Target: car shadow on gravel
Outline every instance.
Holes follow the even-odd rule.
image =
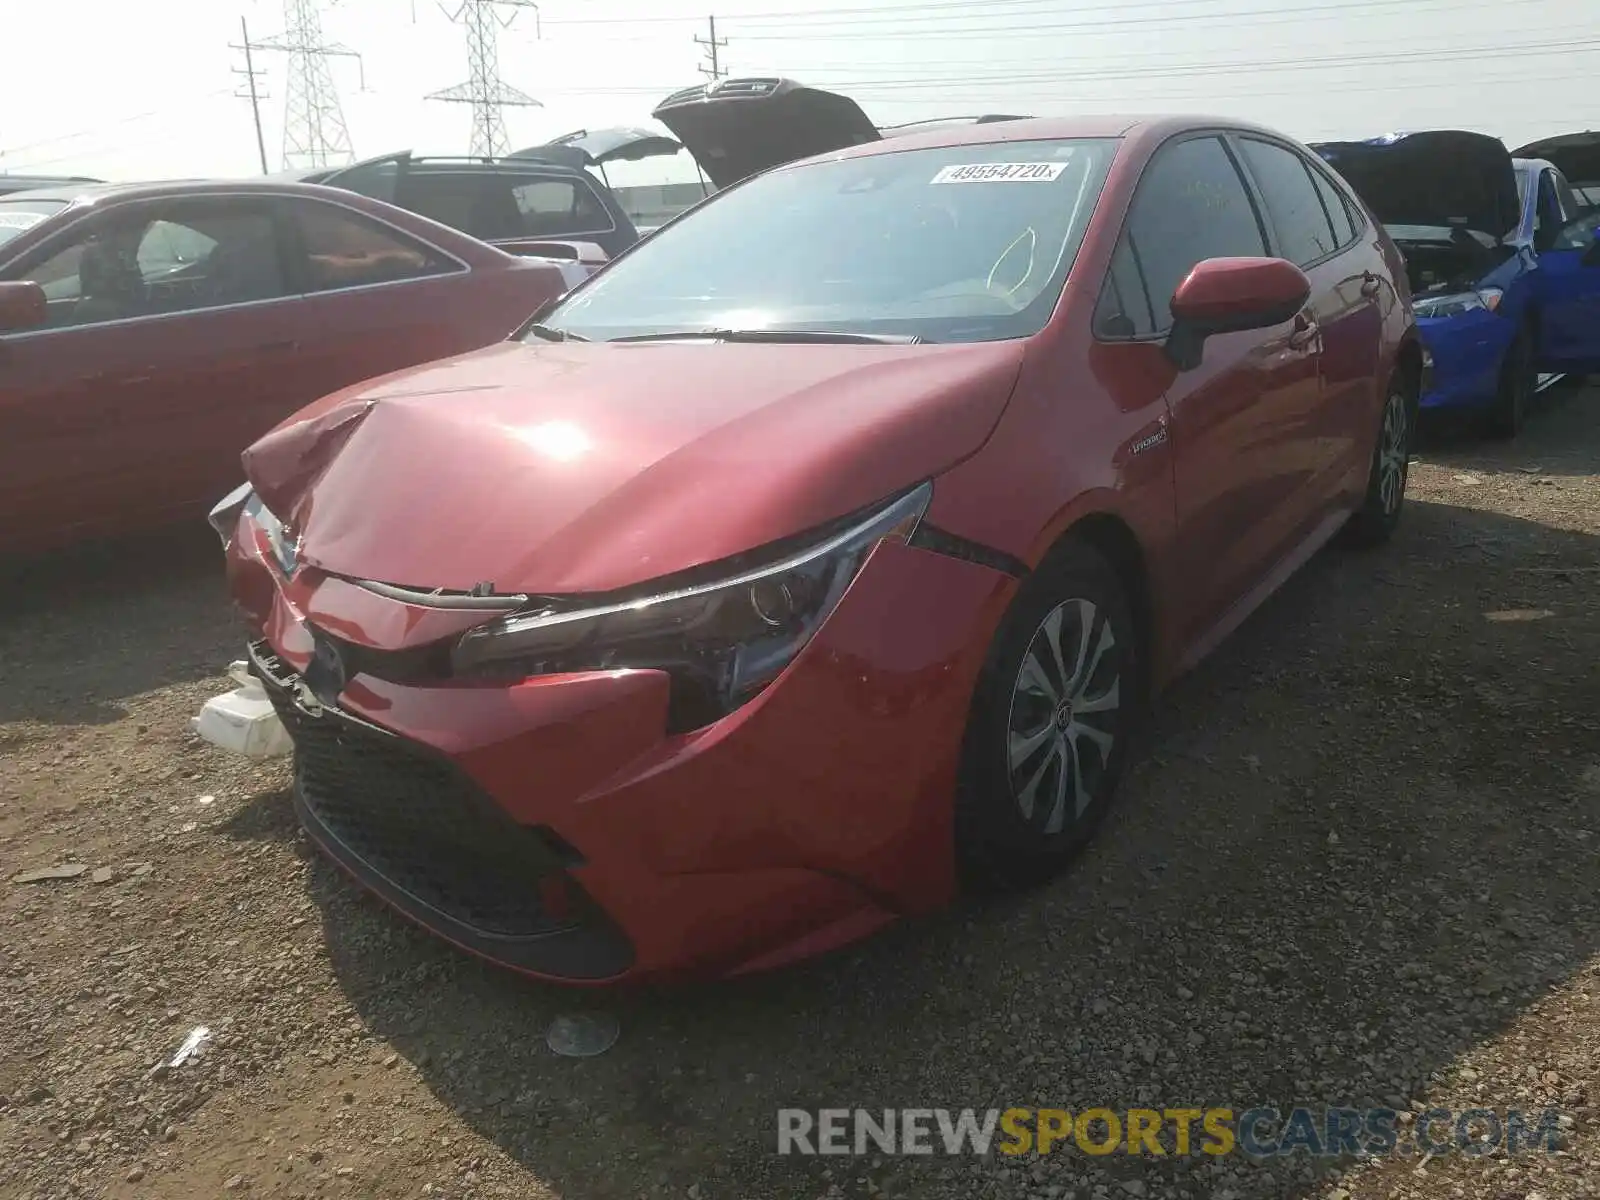
[[[1463,471],[1482,470],[1492,472],[1516,471],[1543,476],[1592,476],[1597,468],[1592,430],[1600,407],[1600,388],[1563,379],[1540,393],[1530,407],[1522,433],[1511,443],[1486,437],[1472,419],[1448,414],[1424,414],[1417,452],[1424,461]]]
[[[1371,555],[1325,552],[1160,705],[1145,753],[1105,829],[1063,878],[1022,898],[960,907],[809,965],[737,983],[616,995],[556,991],[479,964],[411,930],[322,865],[310,875],[335,970],[357,1012],[465,1122],[568,1200],[645,1194],[814,1197],[836,1182],[844,1195],[979,1195],[1011,1172],[1001,1194],[1041,1193],[1103,1179],[1179,1184],[1183,1194],[1313,1195],[1313,1169],[1301,1155],[1256,1169],[1228,1160],[1087,1159],[1075,1150],[1020,1160],[781,1158],[773,1153],[779,1107],[1223,1106],[1414,1103],[1464,1050],[1485,1039],[1600,950],[1600,680],[1600,611],[1590,586],[1547,568],[1596,561],[1597,539],[1475,510],[1415,502],[1394,545]],[[620,1016],[622,1037],[608,1053],[582,1061],[553,1057],[542,1036],[553,1015],[598,1006]],[[235,835],[293,837],[285,796],[274,792]],[[1488,1106],[1527,1104],[1526,1097],[1492,1095]]]
[[[126,716],[124,700],[162,687],[219,674],[237,654],[243,635],[227,598],[221,556],[215,535],[205,528],[137,537],[114,545],[97,544],[47,556],[0,562],[0,725],[25,721],[54,725],[103,725]]]

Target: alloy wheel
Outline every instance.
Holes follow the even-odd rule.
[[[1122,652],[1106,614],[1091,601],[1079,598],[1061,602],[1045,616],[1024,654],[1012,691],[1008,723],[1007,764],[1013,797],[1027,826],[1045,837],[1058,834],[1086,813],[1111,760],[1122,697]]]
[[[1409,464],[1409,419],[1407,398],[1397,390],[1389,396],[1385,406],[1379,451],[1379,497],[1384,515],[1391,515],[1397,511],[1403,501]]]

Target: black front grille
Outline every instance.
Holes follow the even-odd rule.
[[[548,939],[564,933],[615,944],[621,940],[606,918],[567,873],[571,849],[537,828],[516,823],[452,763],[428,749],[334,708],[301,697],[299,676],[262,642],[251,646],[252,663],[295,746],[295,793],[308,827],[333,854],[392,902],[457,940]],[[564,911],[550,912],[545,885],[559,882]],[[547,969],[503,952],[491,955],[534,969]]]

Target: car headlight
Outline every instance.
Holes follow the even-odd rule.
[[[1484,288],[1475,290],[1442,295],[1420,297],[1414,301],[1414,311],[1418,317],[1451,317],[1478,310],[1493,312],[1497,310],[1503,295],[1502,290],[1497,288]]]
[[[453,650],[453,668],[458,675],[530,675],[627,668],[663,669],[673,678],[673,727],[681,729],[707,724],[749,700],[781,673],[827,618],[876,544],[886,539],[909,540],[932,498],[932,484],[924,484],[803,548],[712,582],[668,588],[649,594],[565,609],[553,603],[506,617],[465,634]]]

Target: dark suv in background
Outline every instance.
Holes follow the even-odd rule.
[[[599,245],[609,258],[620,254],[639,240],[639,232],[606,182],[591,172],[609,162],[676,153],[681,146],[671,138],[641,128],[577,132],[502,158],[419,157],[406,150],[343,167],[296,173],[293,179],[336,187],[388,202],[456,229],[512,253],[550,255],[550,242],[587,242]]]

